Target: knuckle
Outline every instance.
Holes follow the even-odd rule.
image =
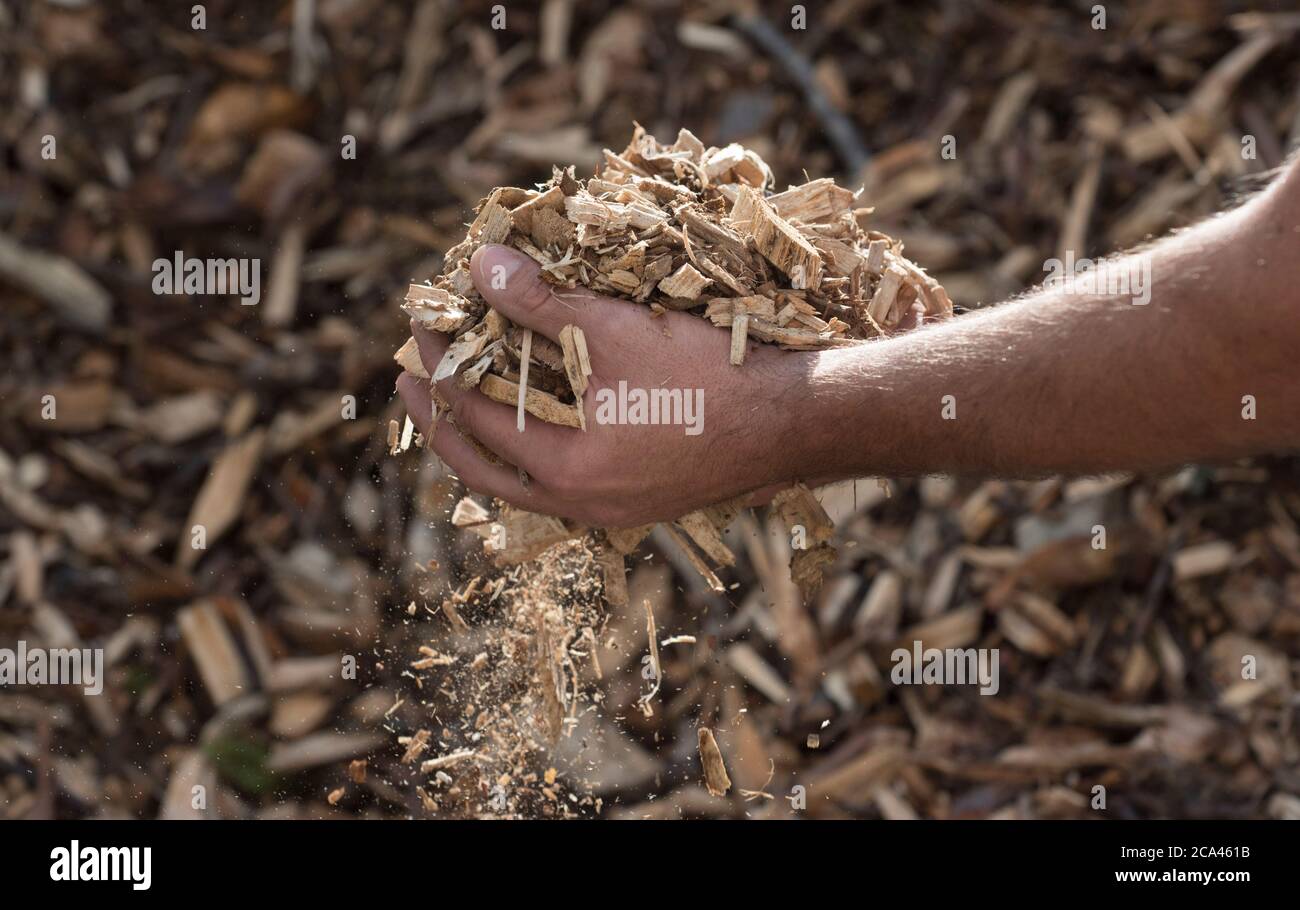
[[[539,457],[533,464],[533,473],[556,498],[567,503],[581,501],[585,481],[579,474],[580,470],[577,463],[569,457],[565,449],[557,449],[545,457]]]
[[[460,396],[451,400],[450,405],[451,414],[458,427],[472,435],[476,435],[475,428],[477,421],[477,410],[473,408],[468,396]]]
[[[579,478],[575,477],[574,472],[567,470],[561,470],[554,475],[548,484],[555,495],[565,502],[579,502],[583,501],[584,486]]]

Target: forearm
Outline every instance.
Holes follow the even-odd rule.
[[[1245,206],[1149,248],[1151,301],[1135,306],[1131,294],[1083,293],[1066,288],[1047,288],[1018,301],[889,340],[813,355],[794,365],[782,410],[791,410],[800,428],[784,474],[819,479],[877,474],[959,473],[1016,476],[1159,468],[1195,460],[1223,460],[1255,452],[1300,448],[1300,305],[1300,224],[1294,174]],[[1245,419],[1247,395],[1255,402],[1255,419]]]
[[[569,324],[583,329],[593,368],[584,400],[586,431],[529,421],[520,434],[517,411],[445,377],[437,386],[451,408],[434,431],[429,383],[405,374],[398,386],[419,429],[469,486],[524,508],[603,527],[626,527],[672,518],[747,491],[770,490],[797,480],[818,483],[856,476],[943,473],[1024,477],[1144,469],[1300,448],[1300,306],[1300,188],[1295,175],[1246,206],[1142,251],[1150,260],[1150,282],[1118,293],[1054,287],[1002,306],[882,340],[816,353],[793,353],[753,344],[742,368],[729,365],[730,336],[695,316],[670,311],[652,317],[645,307],[584,292],[557,293],[530,258],[503,246],[484,246],[471,261],[471,275],[482,298],[508,319],[555,342]],[[677,425],[599,419],[597,402],[620,388],[681,390],[702,397],[694,435]],[[447,349],[447,336],[415,330],[424,372],[434,375]],[[489,460],[461,432],[495,453]]]

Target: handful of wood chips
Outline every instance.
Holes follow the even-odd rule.
[[[394,356],[403,369],[422,378],[449,379],[519,409],[547,422],[587,430],[581,401],[590,371],[585,335],[578,326],[566,326],[557,344],[509,321],[487,305],[470,280],[469,258],[483,244],[508,244],[534,259],[559,293],[579,286],[646,305],[656,313],[672,310],[695,313],[731,331],[730,363],[741,367],[749,338],[799,351],[825,348],[889,334],[918,303],[929,317],[945,318],[953,308],[941,285],[902,255],[902,243],[860,224],[871,212],[859,206],[858,195],[823,177],[773,194],[771,170],[756,153],[740,146],[708,147],[685,129],[666,147],[638,126],[622,154],[606,150],[599,174],[584,181],[559,168],[537,190],[498,186],[481,204],[464,240],[446,253],[444,271],[427,283],[411,284],[402,308],[424,327],[454,337],[430,378],[411,338]],[[497,518],[468,497],[455,510],[452,523],[476,530],[501,565],[528,560],[556,543],[593,530],[505,506]],[[803,529],[791,563],[792,576],[807,597],[819,586],[822,569],[834,559],[831,523],[810,490],[800,484],[778,495],[771,505],[789,526]],[[735,558],[720,536],[739,508],[739,500],[701,510],[661,526],[716,592],[724,589],[709,564],[732,565]],[[627,602],[623,561],[651,531],[650,527],[595,532],[609,602],[616,605]],[[390,441],[396,450],[408,447],[410,429]],[[434,391],[435,412],[446,406]]]

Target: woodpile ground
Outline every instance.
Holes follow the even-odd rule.
[[[436,462],[388,457],[393,355],[406,333],[393,308],[419,283],[438,275],[494,187],[532,187],[566,164],[587,181],[635,122],[668,139],[684,124],[706,148],[747,147],[768,164],[777,187],[833,176],[874,208],[868,226],[894,239],[964,307],[996,302],[1041,280],[1048,257],[1101,254],[1198,219],[1259,184],[1300,138],[1295,14],[1238,14],[1231,3],[1171,1],[1109,8],[1107,28],[1091,28],[1088,11],[1061,4],[808,4],[807,29],[792,30],[786,5],[545,2],[509,10],[506,29],[492,29],[492,3],[354,1],[307,4],[208,4],[205,30],[188,13],[103,4],[0,4],[0,356],[0,644],[103,647],[108,672],[102,697],[66,688],[0,687],[0,815],[7,817],[449,815],[944,817],[1297,817],[1300,809],[1294,690],[1300,647],[1300,472],[1289,458],[1147,476],[1033,482],[863,481],[821,493],[838,553],[810,610],[788,579],[789,539],[777,514],[739,515],[722,537],[737,559],[710,588],[663,525],[629,566],[627,610],[606,610],[588,543],[571,540],[532,563],[502,570],[484,559],[463,489]],[[890,683],[889,649],[920,638],[930,646],[999,648],[1001,692]],[[153,262],[175,255],[260,259],[263,299],[152,292]],[[206,550],[187,545],[193,525],[207,527]],[[1104,552],[1090,546],[1096,523],[1109,529]],[[1241,679],[1242,656],[1255,658],[1256,679]],[[58,419],[42,418],[45,395],[58,401]]]

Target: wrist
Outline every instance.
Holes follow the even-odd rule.
[[[786,485],[799,481],[813,483],[826,482],[829,473],[834,473],[832,440],[842,426],[832,413],[827,413],[826,399],[818,393],[829,365],[827,357],[832,351],[798,352],[771,350],[771,357],[756,371],[759,381],[750,383],[749,388],[757,400],[754,405],[755,412],[764,414],[761,432],[750,434],[758,450],[750,454],[759,472],[759,485]]]

